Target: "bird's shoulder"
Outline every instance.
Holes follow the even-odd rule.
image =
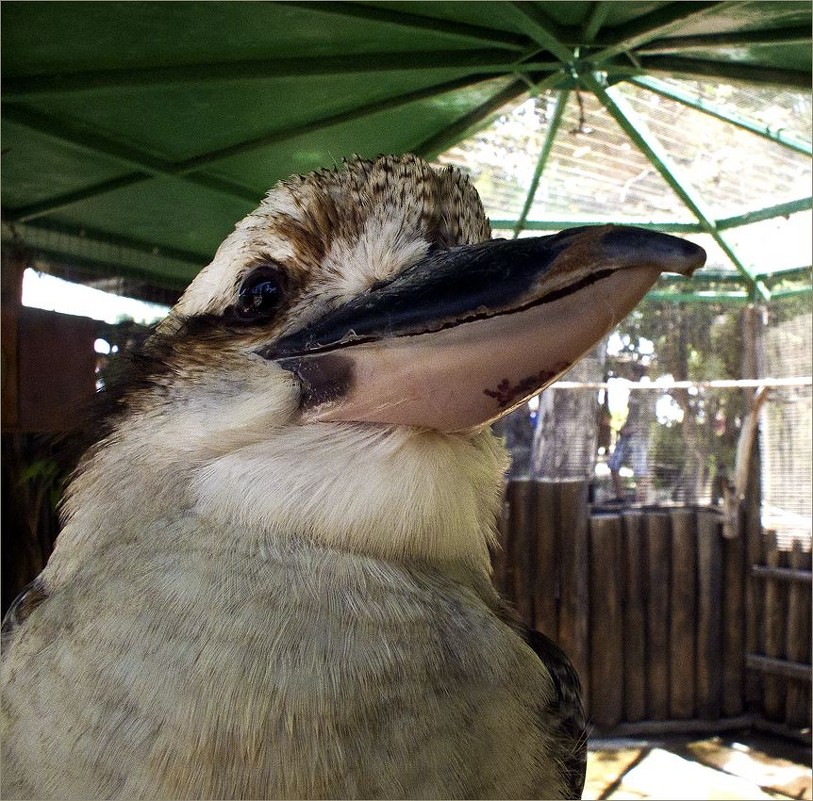
[[[577,673],[570,660],[557,644],[540,632],[528,628],[526,632],[526,641],[544,664],[552,678],[555,690],[553,698],[547,703],[540,705],[538,713],[544,724],[554,732],[562,748],[558,756],[561,763],[564,779],[573,797],[581,797],[585,779],[587,755],[587,732],[586,719],[581,697],[581,684]]]
[[[551,639],[544,634],[520,623],[511,609],[503,601],[498,610],[499,616],[512,627],[537,656],[551,678],[553,689],[552,696],[541,699],[535,711],[539,727],[550,733],[551,740],[557,747],[554,757],[560,762],[560,769],[568,797],[581,798],[586,774],[587,752],[587,724],[581,696],[581,683],[577,672],[565,652]]]

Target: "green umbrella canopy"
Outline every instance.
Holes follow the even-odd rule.
[[[86,279],[127,276],[138,286],[182,289],[212,255],[220,241],[278,179],[339,162],[345,155],[414,152],[441,163],[458,163],[473,175],[498,236],[522,236],[589,222],[629,222],[683,233],[706,246],[710,257],[701,279],[690,285],[665,279],[655,291],[670,296],[753,298],[810,289],[811,6],[809,2],[229,2],[9,2],[2,3],[2,191],[4,244],[18,240],[45,266],[80,266]]]

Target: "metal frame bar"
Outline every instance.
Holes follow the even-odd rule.
[[[757,210],[746,212],[740,215],[717,220],[716,224],[719,231],[725,230],[780,217],[785,217],[797,213],[813,209],[813,197],[806,197]]]
[[[528,47],[531,43],[527,37],[507,31],[488,28],[477,25],[450,21],[439,18],[404,12],[378,6],[370,6],[357,2],[333,2],[329,0],[318,2],[300,2],[296,0],[279,0],[277,4],[311,11],[373,21],[463,38],[476,40],[521,49]]]
[[[226,159],[306,134],[319,129],[348,122],[379,112],[391,110],[413,102],[494,78],[479,73],[359,106],[352,109],[278,131],[273,131],[258,137],[177,162],[161,160],[112,138],[102,136],[83,123],[68,123],[16,104],[4,104],[3,110],[7,118],[30,129],[92,152],[101,153],[129,166],[135,166],[139,171],[22,207],[6,209],[8,220],[30,220],[106,192],[134,185],[157,175],[179,178],[256,204],[261,192],[194,171]]]
[[[523,230],[554,231],[564,230],[569,228],[593,225],[608,225],[631,226],[670,233],[705,233],[706,229],[699,223],[661,222],[626,220],[613,220],[585,218],[573,218],[565,220],[525,220],[522,226]],[[517,219],[491,219],[492,229],[499,230],[513,230],[517,224]]]
[[[761,296],[767,300],[770,296],[769,292],[742,262],[717,229],[713,216],[702,201],[679,176],[679,172],[660,143],[616,88],[605,89],[592,74],[584,74],[580,77],[584,85],[591,90],[625,132],[697,218],[706,231],[712,236],[729,259]]]
[[[759,275],[767,281],[780,280],[791,280],[795,278],[799,278],[806,277],[809,281],[813,274],[813,266],[808,265],[803,266],[779,268],[775,270],[769,270]]]
[[[783,290],[778,290],[772,293],[772,299],[780,299],[788,297],[794,297],[804,295],[808,295],[813,293],[813,286],[807,286],[798,288]]]
[[[701,268],[690,278],[678,275],[663,274],[659,280],[666,284],[678,284],[695,283],[698,279],[709,282],[733,283],[743,281],[743,277],[735,270],[718,270]],[[811,267],[806,265],[799,267],[790,267],[759,273],[757,277],[767,282],[798,279],[810,279]]]
[[[565,45],[562,40],[564,36],[564,30],[541,9],[538,4],[527,2],[517,2],[513,1],[508,3],[509,7],[519,14],[523,19],[524,23],[530,27],[530,32],[536,42],[565,64],[569,64],[573,60],[574,56],[572,49]]]
[[[529,230],[549,230],[556,231],[575,226],[606,224],[628,225],[666,232],[687,233],[707,233],[706,227],[699,223],[665,222],[627,220],[600,220],[589,218],[572,218],[565,220],[550,219],[546,220],[525,220],[523,227]],[[789,215],[813,209],[813,197],[806,197],[741,214],[736,216],[714,220],[716,227],[721,231]],[[492,227],[505,230],[513,229],[517,222],[513,218],[492,220]]]
[[[698,302],[721,303],[749,303],[752,299],[751,294],[747,292],[713,293],[692,293],[674,292],[659,290],[652,290],[645,295],[645,300],[658,301],[680,302],[693,303]]]
[[[739,128],[749,131],[790,149],[808,156],[813,155],[813,146],[809,143],[788,136],[780,131],[772,131],[769,127],[731,112],[725,111],[698,97],[687,91],[657,79],[644,76],[630,78],[628,82],[640,87],[699,111],[715,118],[734,125]]]
[[[23,223],[24,228],[39,230],[52,234],[78,238],[82,240],[124,249],[147,255],[170,258],[176,261],[185,262],[198,267],[205,265],[210,259],[212,255],[204,255],[174,247],[162,245],[127,236],[106,232],[102,230],[52,221],[38,221],[34,223]]]
[[[129,264],[117,259],[115,263],[116,271],[115,275],[131,280],[148,282],[152,285],[171,290],[182,291],[196,275],[200,267],[183,276],[162,267],[152,270],[148,267]],[[102,259],[62,250],[45,245],[34,244],[33,248],[36,256],[47,262],[68,267],[78,267],[90,271],[100,278],[110,277],[110,262]]]
[[[602,39],[602,48],[590,56],[590,61],[596,64],[607,60],[617,55],[634,49],[639,45],[657,38],[688,19],[719,10],[731,2],[686,2],[673,2],[621,27],[621,32],[616,35],[616,29],[608,29]]]
[[[647,42],[635,51],[640,54],[648,54],[723,47],[736,47],[765,46],[779,44],[809,44],[813,39],[810,28],[800,26],[760,31],[744,31],[699,35],[670,37]]]
[[[560,126],[570,93],[568,90],[562,90],[559,94],[543,145],[539,155],[531,181],[526,199],[519,217],[514,226],[513,237],[517,238],[524,225],[534,199],[542,173],[547,162]]]
[[[498,78],[499,76],[480,73],[473,73],[462,77],[380,100],[371,101],[351,109],[277,131],[272,131],[264,135],[184,160],[179,166],[182,171],[206,167],[214,163],[284,141],[305,135],[324,128],[346,123],[374,114],[393,110],[413,102],[445,94],[451,91]]]
[[[132,173],[85,187],[81,189],[50,197],[27,205],[15,207],[8,207],[3,209],[3,220],[11,222],[30,222],[40,217],[94,197],[134,185],[148,180],[153,177],[151,173]]]
[[[711,77],[718,80],[722,78],[753,83],[764,83],[786,87],[794,87],[810,91],[810,72],[732,63],[708,59],[699,59],[668,56],[641,56],[637,58],[641,72],[664,72],[671,75],[678,74],[689,76]]]
[[[98,70],[6,78],[3,85],[4,96],[9,99],[45,94],[60,94],[104,89],[194,83],[219,83],[250,80],[271,80],[280,78],[344,74],[372,74],[385,71],[476,69],[499,73],[513,70],[516,63],[535,54],[538,49],[534,48],[521,55],[512,50],[493,48],[446,50],[399,53],[393,52],[330,56],[315,58],[303,57],[125,69]]]
[[[582,38],[586,43],[590,43],[594,42],[601,28],[605,21],[610,9],[609,4],[606,0],[595,0],[582,28]]]
[[[110,265],[116,264],[117,274],[132,278],[150,281],[175,290],[182,289],[209,260],[211,256],[203,256],[130,238],[107,234],[97,230],[38,222],[16,226],[16,234],[21,237],[35,254],[59,263],[83,266],[102,276],[109,275]],[[8,226],[3,226],[2,243],[4,248],[15,240]],[[97,251],[96,255],[79,252],[89,241]]]
[[[515,81],[480,106],[460,118],[446,128],[425,140],[414,148],[415,153],[429,160],[433,159],[440,153],[488,124],[493,116],[507,103],[532,90],[537,92],[554,87],[564,74],[560,70],[539,80],[528,81],[529,76],[525,76]]]
[[[104,134],[92,125],[75,120],[67,121],[15,102],[2,102],[2,112],[4,119],[62,143],[66,143],[94,153],[106,156],[128,167],[155,174],[166,174],[171,167],[170,161],[154,157],[148,153]]]
[[[523,228],[527,230],[558,231],[573,227],[610,224],[619,226],[630,225],[642,228],[670,233],[707,233],[707,229],[699,223],[643,221],[630,219],[613,220],[588,218],[571,218],[564,220],[559,219],[539,220],[525,220]],[[724,230],[805,211],[813,208],[813,198],[804,198],[750,212],[734,217],[720,219],[715,221],[718,230]],[[518,221],[514,219],[492,219],[492,225],[494,229],[512,230]]]

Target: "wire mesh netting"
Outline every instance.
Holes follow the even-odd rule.
[[[749,415],[755,416],[760,461],[763,515],[775,529],[810,532],[813,440],[813,408],[811,404],[811,354],[813,350],[813,322],[805,301],[797,299],[774,303],[768,314],[756,313],[762,324],[755,343],[757,377],[742,379],[745,361],[743,327],[747,312],[682,306],[650,304],[639,316],[658,320],[664,339],[657,341],[631,335],[635,320],[620,330],[557,383],[497,425],[514,456],[512,475],[548,480],[590,479],[594,504],[719,504],[737,482],[738,454],[753,447],[748,435]],[[756,406],[757,393],[765,392],[764,402]],[[677,347],[670,355],[667,340]]]
[[[766,207],[810,195],[811,162],[808,156],[744,131],[732,123],[711,117],[641,86],[625,83],[619,90],[680,167],[682,177],[717,219],[735,216],[746,210]],[[720,101],[740,118],[744,115],[736,88],[709,84],[707,88],[695,83],[693,89],[694,94],[714,97],[715,108]],[[777,127],[781,127],[783,121],[796,115],[784,106],[774,103],[772,91],[766,89],[762,94],[762,117],[769,115]]]
[[[809,267],[812,259],[813,217],[808,200],[813,173],[810,155],[812,93],[744,85],[673,79],[636,78],[607,88],[605,100],[592,93],[546,91],[524,101],[507,104],[487,127],[436,158],[438,164],[453,164],[471,174],[498,237],[527,236],[587,222],[655,225],[680,232],[705,248],[709,258],[697,277],[723,272],[732,279]],[[618,113],[634,123],[637,139],[622,126]],[[696,282],[686,292],[705,292]],[[614,113],[606,102],[621,104]],[[556,114],[560,103],[564,103],[560,120]],[[799,278],[809,286],[809,273]]]
[[[762,410],[760,422],[760,452],[762,468],[762,494],[765,516],[784,518],[788,527],[798,526],[809,530],[813,507],[811,500],[813,445],[813,404],[810,384],[806,386],[792,386],[782,390],[773,390]],[[778,320],[765,332],[763,372],[776,378],[810,376],[813,372],[813,322],[809,312],[790,316],[777,314]],[[783,304],[779,303],[775,309],[781,314]]]

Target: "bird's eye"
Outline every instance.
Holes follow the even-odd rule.
[[[282,301],[284,293],[282,276],[277,268],[267,265],[263,265],[250,273],[242,283],[234,309],[237,316],[240,320],[247,322],[266,319],[274,314]]]

